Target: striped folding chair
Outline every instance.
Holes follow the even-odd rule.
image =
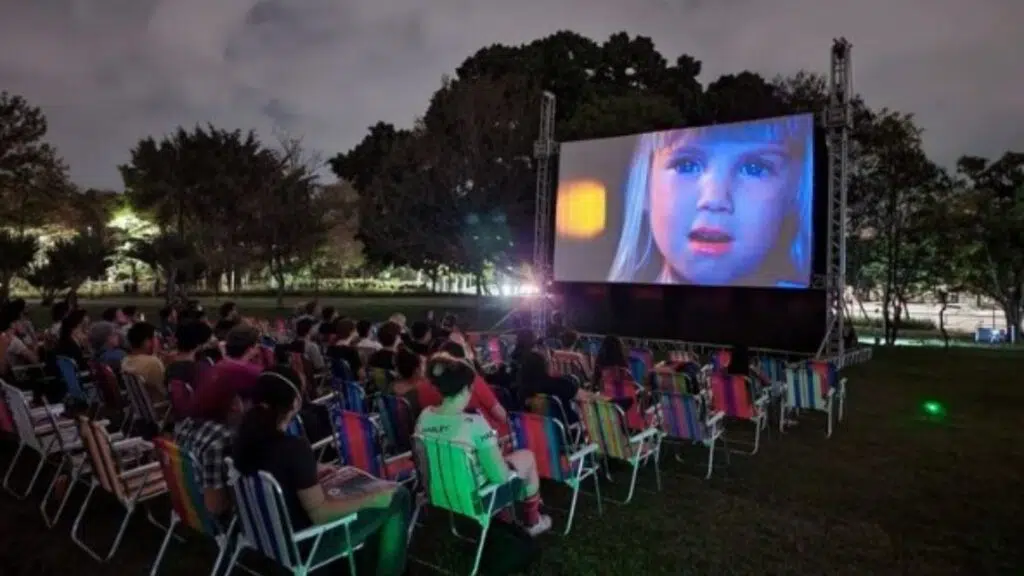
[[[363,413],[367,411],[366,393],[362,385],[355,381],[348,381],[332,378],[330,384],[335,396],[337,402],[341,403],[345,410]]]
[[[826,362],[809,362],[807,365],[786,369],[786,378],[785,395],[780,406],[780,430],[784,430],[787,412],[806,410],[823,412],[827,417],[826,438],[831,437],[834,427],[834,420],[842,421],[846,387],[846,378],[840,379],[833,365]]]
[[[385,456],[384,448],[381,444],[381,431],[368,415],[345,410],[335,402],[329,408],[331,423],[335,433],[339,458],[344,465],[355,467],[366,472],[375,477],[391,481],[406,483],[414,482],[416,478],[416,470],[411,451],[391,456]]]
[[[418,500],[410,526],[414,526],[423,506],[428,505],[472,520],[481,527],[481,533],[478,541],[470,576],[474,576],[478,573],[486,538],[494,516],[503,509],[515,504],[518,478],[513,471],[502,483],[489,483],[477,463],[475,447],[465,443],[452,441],[425,435],[414,435],[413,439],[415,458],[426,498]],[[461,537],[455,529],[452,521],[452,534]]]
[[[412,447],[412,436],[414,432],[417,415],[408,399],[400,396],[381,394],[375,398],[374,403],[380,418],[380,425],[383,431],[388,447],[392,453],[401,453],[410,451]]]
[[[346,360],[338,358],[334,358],[329,360],[328,359],[330,370],[330,378],[345,381],[356,381],[356,376]]]
[[[643,348],[636,348],[629,351],[629,364],[634,380],[643,386],[648,383],[648,375],[654,365],[653,354],[649,349]]]
[[[756,454],[759,449],[762,430],[767,427],[767,409],[770,399],[770,390],[766,388],[758,391],[748,377],[737,375],[733,375],[716,371],[711,374],[710,381],[712,408],[716,411],[724,413],[726,417],[753,422],[755,426],[753,448],[744,454],[751,455]]]
[[[227,527],[223,527],[219,521],[206,509],[201,486],[201,466],[193,454],[182,450],[170,438],[160,437],[154,440],[161,471],[171,503],[170,518],[163,540],[151,567],[150,576],[158,574],[164,556],[176,528],[180,524],[193,531],[213,539],[218,547],[218,553],[210,575],[216,575],[226,556],[238,517],[233,517]]]
[[[571,405],[568,410],[557,396],[545,394],[535,394],[526,399],[525,406],[529,412],[551,418],[560,423],[564,429],[568,430],[572,446],[578,446],[582,439],[582,425],[578,420],[570,425],[569,412],[567,411],[572,409]]]
[[[711,365],[715,371],[724,371],[729,367],[732,355],[730,349],[721,349],[714,352],[711,356]]]
[[[635,431],[642,430],[648,428],[649,416],[644,405],[647,397],[643,388],[635,379],[631,370],[623,367],[609,367],[602,370],[600,391],[602,395],[617,401],[629,401],[629,408],[625,412],[628,428]]]
[[[627,424],[627,417],[620,407],[608,399],[596,397],[580,403],[582,419],[588,438],[598,446],[598,453],[602,458],[620,460],[629,463],[632,469],[628,494],[625,500],[612,502],[627,504],[633,499],[640,466],[653,462],[657,489],[661,490],[661,478],[658,466],[662,437],[661,431],[654,425],[632,434]]]
[[[170,414],[170,402],[154,404],[145,388],[144,379],[140,376],[129,373],[122,373],[121,378],[126,390],[132,413],[133,424],[141,423],[156,434],[163,430],[167,418]]]
[[[57,440],[58,435],[65,439],[72,441],[77,438],[73,420],[63,418],[64,408],[61,404],[53,405],[49,408],[53,413],[61,417],[56,426],[48,419],[46,407],[31,409],[24,392],[0,379],[0,395],[10,413],[18,441],[18,446],[10,462],[3,478],[2,486],[6,491],[19,500],[24,500],[32,491],[45,466],[50,462],[49,457],[60,450],[60,445]],[[24,491],[16,491],[10,484],[11,477],[26,449],[36,453],[39,457],[39,461]]]
[[[231,484],[240,529],[237,543],[227,564],[225,574],[230,574],[238,562],[240,554],[246,550],[253,550],[274,561],[295,576],[307,576],[310,572],[343,558],[347,558],[351,576],[357,576],[354,553],[360,546],[353,541],[351,526],[357,517],[355,513],[297,532],[293,530],[282,491],[279,485],[269,473],[261,471],[251,475],[240,475],[229,460]],[[341,531],[344,535],[344,545],[333,549],[321,546],[324,536]]]
[[[691,394],[697,391],[696,383],[692,382],[689,376],[682,372],[678,372],[670,366],[661,366],[656,368],[652,374],[653,385],[655,392],[673,392],[681,394]]]
[[[311,448],[316,456],[317,462],[321,462],[326,449],[335,443],[335,438],[330,435],[315,441],[309,434],[301,415],[297,413],[287,427],[286,431],[289,435],[302,438],[306,438],[309,441]]]
[[[590,372],[589,361],[582,353],[569,350],[554,350],[551,355],[551,359],[550,364],[552,375],[559,376],[570,376],[575,377],[584,382],[588,381]]]
[[[126,425],[129,421],[128,403],[118,381],[117,376],[111,367],[105,363],[93,360],[88,362],[94,385],[105,409],[106,416],[112,411],[121,415],[117,430],[124,430]]]
[[[715,444],[720,440],[723,444],[728,464],[729,453],[724,434],[724,412],[710,411],[705,394],[695,394],[663,389],[658,392],[659,401],[661,405],[661,428],[666,438],[691,442],[705,446],[708,450],[708,462],[705,478],[709,479],[713,473]]]
[[[61,458],[46,490],[39,508],[45,525],[50,529],[59,521],[73,491],[80,482],[87,486],[88,474],[92,471],[88,470],[86,449],[79,436],[78,428],[72,425],[74,421],[63,417],[60,406],[55,407],[49,404],[44,397],[42,400],[46,421],[55,429],[61,428],[62,423],[67,422],[66,429],[60,434],[54,435],[54,439],[61,454]],[[56,511],[51,515],[49,511],[51,498],[62,479],[67,481]],[[111,441],[123,440],[123,433],[119,431],[109,435]],[[110,425],[108,420],[100,420],[96,423],[105,429]]]
[[[528,449],[534,454],[538,475],[543,478],[569,486],[573,492],[564,535],[568,535],[572,526],[582,482],[588,478],[593,477],[598,509],[598,514],[602,513],[597,457],[598,445],[593,443],[580,446],[570,443],[565,429],[558,420],[541,414],[522,412],[510,413],[510,423],[515,449]]]
[[[79,510],[71,531],[72,540],[98,562],[108,562],[118,550],[126,529],[135,509],[166,493],[167,488],[158,462],[146,462],[146,455],[152,452],[154,445],[140,438],[134,437],[113,442],[102,423],[79,415],[78,420],[79,435],[88,458],[91,480],[88,492]],[[124,510],[123,519],[112,543],[105,554],[101,554],[82,541],[80,534],[83,518],[98,487],[114,497]],[[148,512],[148,517],[154,525],[160,526]]]
[[[688,350],[670,350],[667,355],[667,358],[669,362],[674,364],[688,362],[699,362],[697,355]]]
[[[87,384],[86,379],[91,375],[86,371],[79,371],[77,364],[71,357],[57,355],[55,361],[60,377],[64,380],[67,390],[67,394],[76,400],[90,404],[96,402],[98,398],[95,388]]]

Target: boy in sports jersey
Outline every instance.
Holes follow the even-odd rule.
[[[504,482],[514,470],[521,480],[518,498],[523,505],[524,529],[532,536],[536,536],[550,529],[552,522],[550,517],[540,513],[539,478],[533,453],[527,450],[519,450],[503,456],[499,446],[496,432],[481,415],[465,412],[471,396],[471,386],[476,376],[475,372],[468,362],[447,354],[442,353],[434,356],[428,364],[428,376],[444,398],[442,405],[425,408],[418,418],[416,429],[417,434],[463,443],[475,447],[479,473],[478,486],[487,483]],[[509,520],[509,515],[505,515],[502,519]]]

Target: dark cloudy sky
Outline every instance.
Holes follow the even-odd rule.
[[[377,119],[409,126],[441,79],[477,48],[493,42],[521,43],[567,28],[601,39],[618,30],[651,36],[670,60],[683,51],[705,62],[704,82],[720,74],[750,69],[769,75],[807,69],[826,72],[831,38],[844,34],[853,42],[855,87],[874,105],[914,111],[926,130],[929,151],[946,164],[962,153],[995,154],[1011,147],[1024,148],[1024,0],[3,0],[0,4],[0,87],[25,95],[49,114],[52,138],[71,165],[74,178],[82,185],[121,187],[116,168],[139,137],[162,134],[181,124],[210,121],[227,128],[254,128],[270,139],[277,128],[305,138],[308,145],[329,154],[351,147]]]

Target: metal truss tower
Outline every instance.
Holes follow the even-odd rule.
[[[548,289],[551,279],[551,255],[552,201],[553,173],[552,164],[556,159],[559,145],[554,139],[556,96],[552,93],[546,90],[542,95],[540,115],[540,128],[538,138],[534,145],[534,156],[538,163],[536,181],[533,271],[540,294],[531,302],[531,325],[537,333],[542,334],[546,328],[548,311]]]
[[[824,111],[824,123],[828,156],[828,206],[827,267],[825,276],[826,304],[826,333],[818,351],[818,356],[827,358],[842,357],[844,353],[844,297],[846,282],[847,196],[849,181],[849,141],[852,128],[852,89],[851,44],[844,38],[834,40],[831,52],[829,107]]]

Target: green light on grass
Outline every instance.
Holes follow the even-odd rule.
[[[943,418],[946,414],[946,410],[944,406],[937,401],[932,400],[924,401],[921,407],[922,411],[927,418]]]

